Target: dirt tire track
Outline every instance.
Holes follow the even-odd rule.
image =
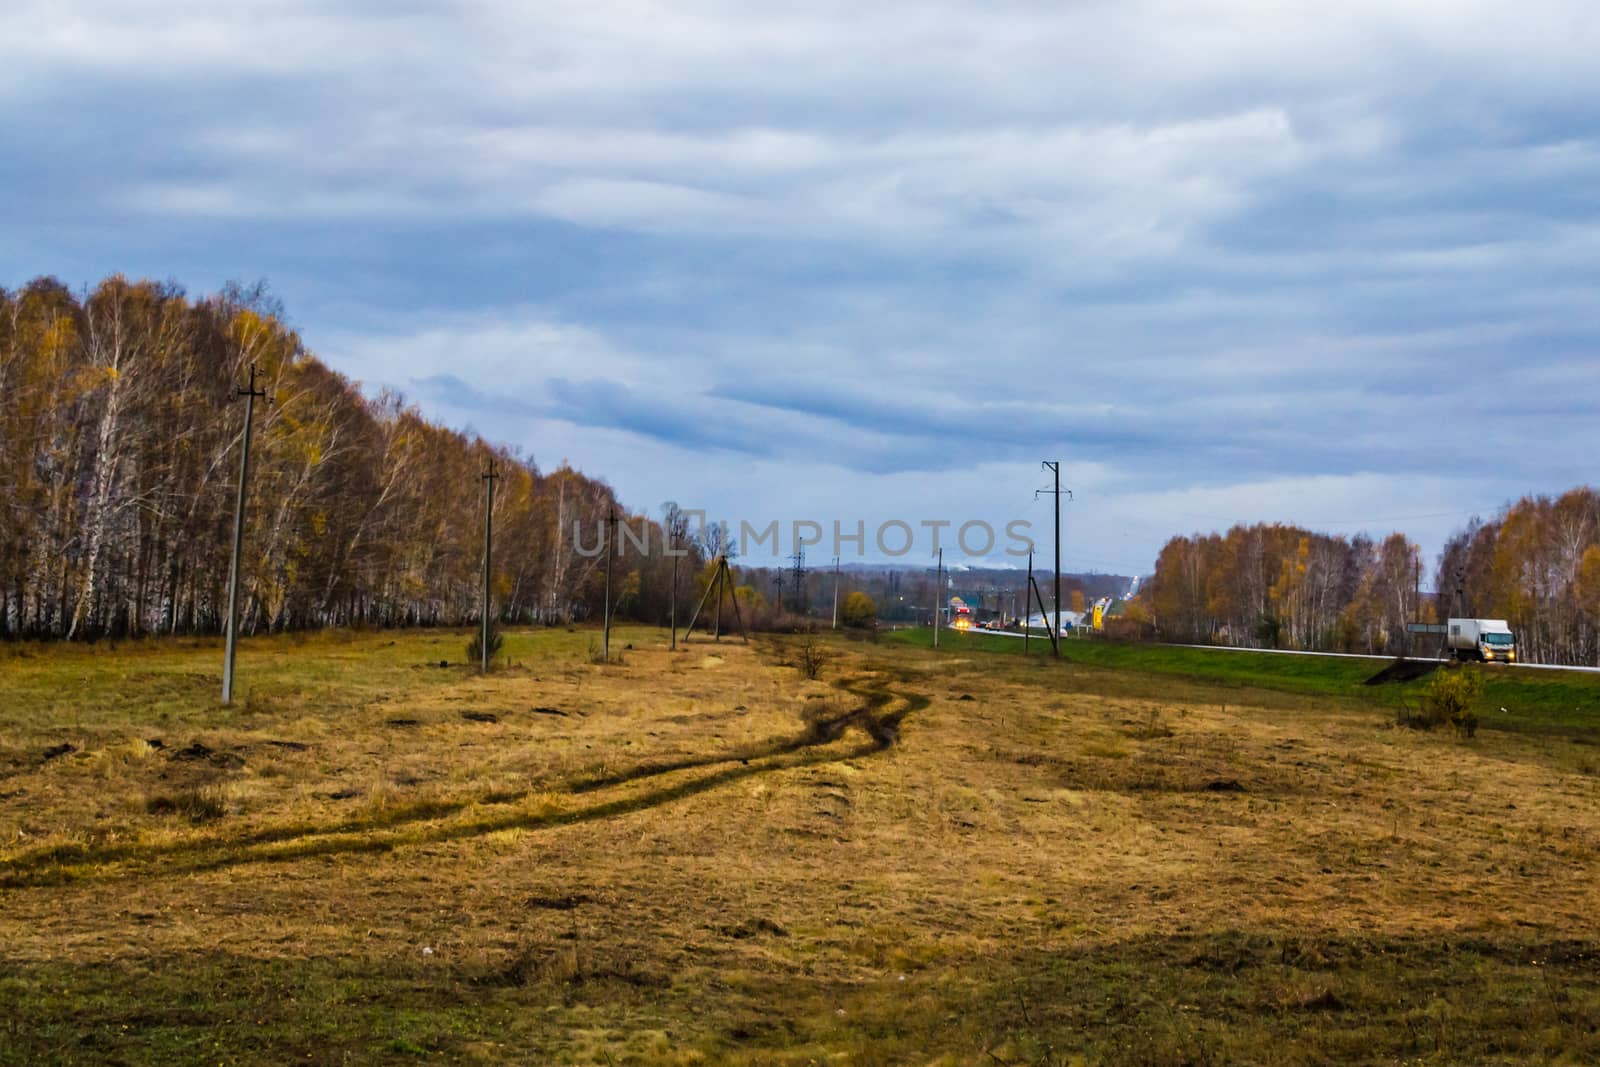
[[[618,816],[652,808],[755,775],[870,756],[896,745],[902,720],[932,702],[923,694],[892,689],[882,671],[842,678],[834,685],[860,699],[860,706],[836,715],[804,714],[805,728],[799,734],[725,755],[642,765],[619,774],[578,782],[564,790],[571,797],[642,782],[680,771],[722,767],[703,777],[574,810],[543,813],[512,812],[501,818],[454,825],[449,821],[473,806],[518,804],[542,789],[453,802],[444,810],[433,809],[410,820],[366,827],[347,821],[324,827],[296,827],[290,832],[266,828],[238,840],[207,836],[155,847],[117,846],[106,848],[83,847],[15,858],[0,879],[0,888],[21,888],[137,876],[150,877],[171,876],[266,862],[286,862],[314,856],[387,852],[410,846],[474,837],[509,829],[545,829]],[[819,751],[843,739],[852,726],[866,734],[867,743],[839,753]]]

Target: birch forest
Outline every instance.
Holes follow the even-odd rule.
[[[1537,496],[1520,499],[1491,520],[1476,519],[1448,541],[1432,569],[1425,568],[1419,547],[1398,532],[1379,542],[1360,536],[1346,539],[1283,525],[1236,526],[1224,535],[1175,537],[1164,547],[1144,596],[1164,639],[1263,647],[1390,654],[1436,651],[1437,638],[1408,639],[1406,623],[1460,617],[1506,618],[1518,637],[1519,655],[1531,662],[1600,665],[1600,492],[1579,487],[1556,498]]]
[[[606,484],[564,466],[545,473],[528,457],[430,422],[393,394],[368,395],[310,354],[264,290],[234,287],[194,300],[176,287],[118,276],[80,294],[49,278],[0,295],[0,637],[81,638],[219,632],[223,622],[245,405],[235,394],[254,368],[268,400],[256,402],[241,577],[242,633],[339,625],[451,625],[477,618],[482,574],[484,471],[492,458],[503,476],[496,482],[494,609],[503,621],[558,623],[595,616],[603,609],[604,559],[593,552],[612,508],[633,534],[627,555],[613,563],[613,600],[620,616],[665,620],[673,569],[657,522],[625,512]],[[585,530],[591,554],[574,550],[573,523]],[[686,578],[698,561],[678,561]]]

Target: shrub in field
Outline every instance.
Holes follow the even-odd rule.
[[[820,676],[827,659],[824,648],[814,633],[804,632],[800,638],[797,648],[796,664],[806,679],[815,680]]]
[[[1475,736],[1478,720],[1472,708],[1483,687],[1483,676],[1475,667],[1438,670],[1421,692],[1421,712],[1410,719],[1408,724],[1428,729],[1447,724],[1469,737]]]
[[[874,600],[864,592],[856,591],[850,593],[846,599],[841,611],[844,624],[848,627],[862,629],[873,629],[876,624],[876,605]]]
[[[220,787],[196,787],[147,796],[145,810],[152,815],[178,815],[188,818],[192,823],[201,824],[222,818],[226,812],[226,803],[223,791]]]

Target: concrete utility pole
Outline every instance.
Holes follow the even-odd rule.
[[[237,390],[236,395],[246,397],[246,413],[242,440],[239,482],[237,495],[232,557],[229,576],[227,616],[225,627],[225,659],[222,694],[222,704],[227,707],[232,702],[237,633],[237,606],[242,546],[243,525],[249,467],[249,458],[253,421],[253,404],[256,397],[266,398],[266,392],[256,388],[256,366],[252,363],[248,386]]]
[[[1041,591],[1032,576],[1032,556],[1030,552],[1029,575],[1029,580],[1036,603],[1041,615],[1041,619],[1046,621],[1047,633],[1051,641],[1053,653],[1059,657],[1059,633],[1049,629],[1047,614]],[[1027,652],[1026,637],[1024,651]]]
[[[1414,621],[1421,623],[1420,581],[1421,577],[1422,565],[1420,559],[1416,563],[1414,577],[1414,594],[1413,609]]]
[[[605,543],[606,551],[603,627],[603,658],[609,665],[609,640],[611,625],[611,600],[610,596],[614,529],[617,519],[613,505],[608,514]]]
[[[671,633],[670,649],[676,650],[676,602],[678,587],[678,517],[674,515],[669,517],[667,535],[669,542],[669,554],[672,559],[672,572],[669,602]]]
[[[933,646],[936,650],[939,646],[939,636],[941,625],[943,601],[944,597],[942,570],[942,547],[938,551],[938,561],[936,567],[936,589],[933,607],[934,613]]]
[[[832,630],[838,630],[838,616],[840,569],[840,556],[835,556],[834,561],[834,577]]]
[[[488,674],[491,651],[490,644],[491,594],[492,572],[492,519],[494,495],[494,483],[500,476],[497,470],[495,460],[491,457],[486,471],[482,476],[486,489],[485,523],[484,530],[484,562],[483,566],[480,647],[481,657],[481,673]]]
[[[1024,656],[1028,655],[1030,639],[1027,615],[1029,614],[1028,603],[1028,596],[1033,586],[1033,551],[1030,547],[1028,558],[1028,568],[1027,577],[1028,587],[1024,589],[1023,600],[1023,616],[1021,620],[1024,639]]]
[[[1420,583],[1422,568],[1421,560],[1419,558],[1415,563],[1414,577],[1413,608],[1412,606],[1413,623],[1420,625],[1422,620],[1420,593]],[[1412,639],[1412,632],[1409,626],[1406,638],[1406,653],[1410,653],[1415,643]]]
[[[1055,655],[1059,656],[1059,638],[1061,618],[1060,606],[1061,598],[1061,497],[1063,493],[1060,483],[1060,461],[1042,461],[1042,469],[1051,471],[1054,475],[1054,487],[1036,491],[1035,497],[1048,492],[1053,496],[1054,504],[1055,555],[1054,570],[1053,599],[1054,616],[1052,634],[1052,647]],[[1069,489],[1066,493],[1069,500],[1072,495]]]

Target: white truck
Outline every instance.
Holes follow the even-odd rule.
[[[1514,635],[1504,620],[1457,618],[1449,618],[1446,640],[1447,648],[1455,659],[1464,660],[1516,662],[1516,645]]]

